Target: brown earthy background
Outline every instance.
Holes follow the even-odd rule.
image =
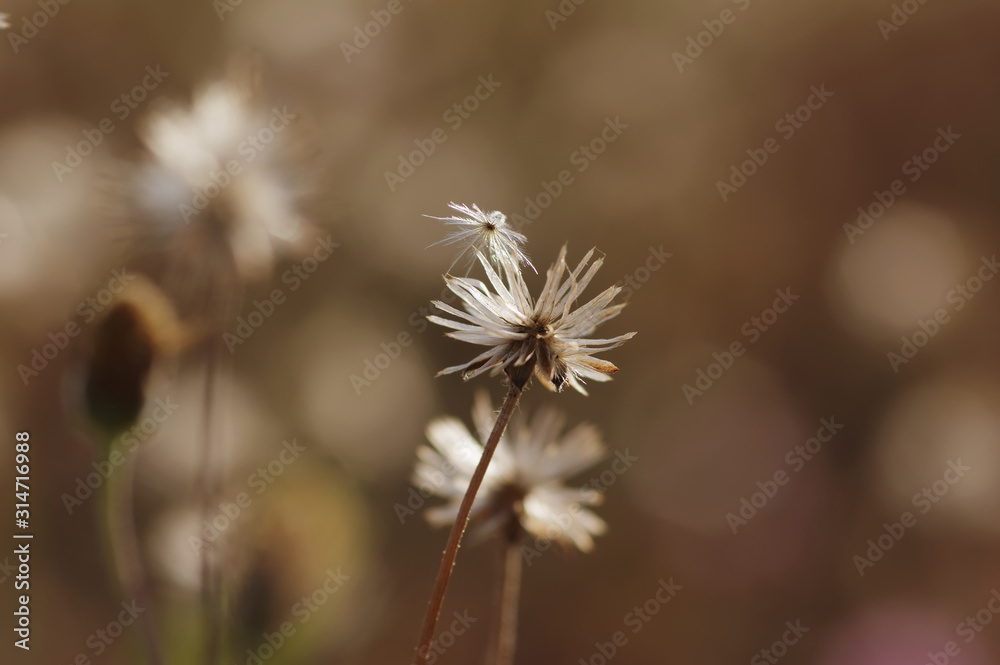
[[[254,486],[287,440],[306,447],[225,531],[231,652],[224,662],[241,664],[332,569],[350,577],[266,663],[409,663],[446,534],[407,512],[409,474],[428,419],[447,412],[468,421],[474,387],[502,396],[500,379],[433,378],[438,369],[467,360],[474,350],[421,321],[453,257],[436,220],[453,200],[524,216],[530,256],[543,269],[567,241],[572,262],[594,245],[608,257],[592,288],[632,279],[630,306],[601,332],[639,331],[635,339],[606,356],[622,369],[613,382],[592,386],[590,397],[531,388],[521,405],[528,412],[549,403],[599,427],[612,454],[577,482],[602,482],[609,530],[591,555],[549,550],[525,569],[518,663],[604,663],[616,630],[628,636],[609,661],[629,663],[896,665],[997,663],[1000,658],[1000,592],[1000,355],[1000,281],[982,281],[999,249],[998,5],[986,0],[894,3],[885,1],[473,2],[410,0],[356,53],[344,49],[387,2],[250,1],[66,2],[29,40],[9,40],[45,2],[12,2],[0,52],[0,301],[0,511],[13,511],[13,433],[27,429],[32,435],[32,651],[13,649],[12,540],[0,548],[1,661],[50,664],[142,662],[134,626],[105,650],[93,637],[122,611],[98,533],[99,502],[92,497],[69,511],[65,500],[99,460],[79,424],[76,373],[91,325],[75,312],[119,270],[144,272],[128,241],[143,220],[121,218],[114,175],[139,152],[135,122],[164,100],[184,100],[238,57],[256,60],[269,102],[299,115],[294,127],[310,150],[287,176],[317,179],[309,217],[340,246],[295,292],[276,275],[288,298],[228,359],[219,410],[226,447],[226,500]],[[186,539],[198,529],[196,489],[202,374],[193,360],[158,374],[148,394],[179,405],[138,455],[138,518],[172,663],[198,662],[197,560]],[[495,542],[466,541],[444,610],[477,618],[437,662],[480,662],[489,637],[498,551]],[[51,165],[107,116],[115,127],[79,168],[58,180]],[[84,331],[26,386],[18,370],[69,321]],[[168,76],[122,120],[111,105],[158,65]],[[402,183],[385,177],[438,127],[447,138]],[[475,93],[483,78],[499,85],[460,124],[448,110]],[[830,420],[843,427],[810,460],[794,452]],[[590,162],[580,151],[617,120],[620,132]],[[761,654],[789,634],[786,621],[809,629],[789,647]],[[682,587],[667,605],[646,602],[669,580]],[[768,160],[743,182],[731,170],[754,156]],[[623,473],[611,472],[615,451],[637,458]],[[878,212],[880,196],[889,210],[858,227],[859,207]],[[773,319],[776,290],[798,299]],[[893,545],[868,567],[869,540]],[[242,317],[269,291],[247,292]],[[407,332],[391,364],[378,356]],[[361,385],[368,362],[386,366]],[[573,180],[551,197],[563,169]],[[656,609],[638,624],[634,607]],[[742,184],[722,194],[719,181]]]

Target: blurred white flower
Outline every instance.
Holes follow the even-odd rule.
[[[0,12],[0,29],[5,29],[10,28],[10,24],[8,20],[10,15],[5,13]]]
[[[619,369],[610,362],[596,358],[592,354],[615,348],[634,336],[634,332],[608,339],[585,339],[602,323],[616,316],[625,304],[610,305],[622,288],[612,286],[584,305],[573,309],[574,303],[590,282],[603,262],[603,256],[584,270],[595,253],[591,249],[572,272],[566,262],[566,246],[563,247],[556,262],[547,272],[545,285],[537,302],[533,301],[517,264],[507,258],[500,262],[506,277],[506,285],[481,252],[478,257],[495,292],[480,280],[445,276],[447,287],[462,299],[466,311],[460,311],[440,301],[432,302],[438,309],[462,320],[458,321],[431,315],[428,320],[454,330],[447,335],[459,340],[492,347],[469,362],[441,370],[440,375],[462,371],[465,380],[490,371],[493,376],[504,370],[516,385],[523,388],[533,372],[548,389],[560,392],[567,382],[582,394],[587,394],[581,380],[607,381]]]
[[[565,487],[563,481],[593,464],[605,454],[605,448],[596,429],[588,424],[580,424],[560,438],[565,418],[555,409],[541,409],[530,423],[518,413],[500,441],[473,505],[471,517],[481,528],[499,527],[513,516],[524,530],[533,535],[572,545],[585,552],[593,549],[593,536],[605,533],[607,523],[583,506],[599,505],[604,497],[594,489]],[[414,484],[448,500],[446,505],[427,509],[426,518],[435,526],[449,525],[455,520],[458,509],[483,450],[482,441],[487,441],[496,418],[487,392],[479,391],[473,409],[473,418],[479,437],[479,442],[459,419],[452,417],[437,418],[427,426],[426,435],[432,446],[420,446],[413,476]]]
[[[425,215],[430,218],[444,221],[446,225],[459,227],[438,244],[460,244],[464,246],[449,268],[449,272],[463,256],[480,252],[487,253],[496,265],[500,265],[501,257],[508,257],[519,265],[527,265],[537,272],[522,248],[527,239],[524,235],[512,229],[508,223],[505,215],[499,211],[483,211],[476,205],[468,206],[451,202],[449,207],[464,216],[437,217]]]
[[[261,111],[246,88],[228,80],[211,84],[196,94],[190,107],[168,106],[150,114],[140,128],[140,137],[151,155],[149,162],[138,174],[137,202],[149,221],[155,222],[154,235],[175,240],[165,251],[193,252],[189,265],[214,260],[219,250],[227,251],[237,278],[242,283],[264,280],[271,274],[276,253],[301,249],[307,224],[296,207],[301,196],[301,178],[295,177],[296,164],[283,164],[280,158],[289,141],[289,126],[296,116],[285,108]]]

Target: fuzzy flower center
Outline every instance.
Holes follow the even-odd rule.
[[[547,337],[552,333],[552,329],[550,325],[540,321],[531,321],[527,325],[519,326],[519,332],[523,333],[538,339],[542,339]]]

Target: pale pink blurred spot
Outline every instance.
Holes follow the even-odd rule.
[[[631,485],[638,506],[670,525],[672,534],[667,540],[668,552],[685,571],[724,586],[743,586],[778,576],[790,581],[824,564],[822,552],[835,535],[830,497],[829,450],[822,449],[801,467],[789,465],[785,456],[815,434],[820,422],[810,423],[799,414],[769,369],[744,355],[692,406],[677,398],[652,427]],[[825,447],[838,445],[839,432]],[[759,504],[744,509],[742,499]]]
[[[966,645],[963,638],[956,635],[954,626],[965,616],[959,611],[954,611],[954,617],[940,609],[934,609],[914,604],[893,603],[870,609],[849,619],[832,633],[816,663],[820,665],[922,665],[932,662],[928,654],[937,654],[941,665],[948,662],[964,665],[992,665],[993,661],[987,657],[977,643]],[[948,642],[955,642],[960,651],[959,657],[949,657],[944,651]]]

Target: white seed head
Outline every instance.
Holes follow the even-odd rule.
[[[484,253],[497,265],[508,258],[518,265],[525,265],[535,270],[523,249],[527,237],[512,228],[501,211],[483,211],[476,205],[468,206],[451,202],[448,206],[462,216],[438,217],[424,215],[431,218],[444,221],[446,225],[457,227],[445,239],[434,244],[457,244],[463,247],[449,268],[449,272],[463,257],[468,256],[474,261],[476,253]]]
[[[137,175],[136,200],[154,235],[176,241],[172,244],[190,251],[228,249],[239,282],[258,282],[270,276],[276,255],[286,251],[295,255],[302,245],[308,224],[298,210],[300,179],[293,176],[294,164],[283,164],[278,157],[288,145],[289,121],[278,108],[266,113],[253,99],[249,89],[225,79],[208,85],[196,93],[190,106],[169,105],[150,113],[139,127],[139,135],[150,156]],[[214,257],[203,255],[199,260],[212,261]]]
[[[486,273],[490,286],[475,278],[445,276],[447,287],[462,300],[464,312],[439,301],[432,301],[437,308],[455,319],[434,315],[427,317],[431,322],[453,329],[447,334],[456,339],[490,348],[466,363],[446,368],[440,374],[460,372],[466,380],[485,373],[495,375],[503,371],[518,387],[523,387],[533,374],[550,390],[560,391],[567,383],[584,395],[583,380],[606,381],[619,369],[610,362],[597,358],[593,354],[616,348],[634,336],[634,332],[607,339],[588,339],[599,325],[619,314],[625,304],[611,304],[622,288],[613,285],[585,304],[574,308],[577,300],[604,262],[602,257],[591,263],[595,250],[590,250],[572,271],[566,263],[566,249],[564,245],[556,262],[547,272],[545,284],[537,300],[532,298],[517,264],[508,259],[500,262],[504,280],[481,252],[477,255]]]
[[[604,456],[606,450],[596,429],[589,424],[581,424],[560,437],[565,418],[555,409],[541,409],[530,422],[520,414],[515,414],[507,431],[501,438],[473,505],[472,517],[482,529],[498,526],[512,515],[528,533],[572,544],[582,551],[591,551],[594,536],[604,534],[607,526],[602,519],[582,506],[599,505],[604,497],[594,489],[565,487],[563,481],[591,466]],[[443,526],[454,522],[460,504],[483,450],[482,442],[486,441],[496,419],[496,414],[485,391],[479,391],[472,414],[479,441],[458,418],[443,417],[430,422],[425,433],[432,446],[420,446],[413,476],[414,485],[448,500],[445,505],[429,509],[425,514],[432,525]]]

